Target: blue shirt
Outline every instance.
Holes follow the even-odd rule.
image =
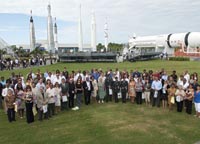
[[[195,90],[194,95],[194,102],[196,103],[200,103],[200,92],[197,93]]]

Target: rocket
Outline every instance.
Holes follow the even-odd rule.
[[[80,7],[79,19],[78,24],[79,22],[78,27],[78,43],[79,51],[83,51],[83,39],[82,30],[82,26],[81,13],[81,4]]]
[[[91,45],[92,51],[96,51],[96,25],[95,14],[96,13],[92,12],[92,16],[91,25]]]
[[[47,36],[48,46],[48,50],[53,53],[55,53],[55,45],[54,40],[53,29],[53,25],[51,13],[51,8],[50,3],[47,8],[48,12],[48,16],[47,29]]]
[[[35,31],[33,18],[32,17],[32,9],[31,11],[30,24],[30,52],[34,50],[36,45]]]
[[[54,33],[55,45],[55,49],[58,50],[58,41],[57,28],[56,19],[55,17],[54,29]]]
[[[174,49],[177,48],[182,48],[183,52],[188,53],[197,53],[200,47],[200,32],[189,32],[185,33],[181,33],[167,34],[151,36],[134,37],[130,39],[129,40],[129,49],[136,48],[155,49],[155,52],[162,52],[170,54],[168,55],[173,55],[174,53]]]
[[[108,28],[107,19],[106,22],[104,26],[104,32],[105,46],[107,52],[108,50]]]

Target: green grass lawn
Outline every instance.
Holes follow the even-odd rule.
[[[200,119],[193,117],[193,115],[187,115],[184,110],[182,113],[177,113],[174,107],[174,111],[170,112],[161,108],[153,107],[146,107],[144,103],[141,107],[135,104],[126,103],[126,104],[110,102],[111,103],[99,104],[93,104],[89,106],[84,106],[78,111],[68,111],[62,112],[49,120],[45,120],[42,122],[37,121],[37,116],[36,121],[32,124],[28,125],[25,119],[19,119],[17,116],[17,121],[12,123],[8,122],[7,117],[1,109],[0,112],[0,144],[45,144],[50,143],[55,144],[62,144],[66,143],[75,144],[84,144],[88,143],[95,144],[126,144],[130,143],[141,144],[191,144],[200,140]],[[137,68],[140,71],[144,69],[160,70],[161,68],[165,68],[169,74],[172,70],[176,70],[180,75],[186,68],[190,72],[198,72],[200,75],[200,67],[199,62],[182,62],[162,61],[157,60],[153,61],[148,61],[132,63],[127,62],[123,63],[60,63],[53,65],[40,68],[43,73],[47,69],[50,71],[58,69],[62,70],[65,65],[69,71],[81,69],[82,70],[89,70],[92,68],[101,68],[105,71],[108,67],[114,69],[117,67],[121,70],[125,69],[129,70]],[[5,71],[0,72],[0,76],[8,77],[12,71]],[[24,69],[22,70],[15,70],[15,74],[20,72],[25,75],[31,69]],[[33,71],[35,71],[39,68],[34,66]]]
[[[93,104],[89,106],[83,106],[80,111],[66,111],[59,114],[49,120],[45,120],[42,122],[37,121],[28,125],[24,119],[17,118],[17,121],[12,123],[8,123],[6,115],[1,110],[0,131],[1,129],[0,143],[13,144],[18,143],[23,144],[48,143],[52,144],[57,143],[61,144],[65,143],[76,144],[84,144],[88,143],[95,144],[126,144],[130,143],[153,144],[159,143],[164,144],[189,144],[200,140],[200,119],[188,115],[184,112],[178,114],[176,111],[170,112],[161,108],[149,107],[144,104],[140,106],[128,103],[127,104],[117,103],[119,104],[111,103],[104,104]]]
[[[58,69],[62,71],[65,66],[70,73],[71,73],[72,70],[76,71],[79,70],[90,70],[93,68],[100,68],[105,71],[108,68],[112,68],[114,72],[115,70],[115,68],[119,68],[119,70],[123,70],[125,69],[129,71],[131,70],[135,70],[136,68],[140,71],[143,71],[143,69],[152,70],[161,70],[161,68],[163,68],[169,73],[167,74],[171,74],[173,70],[176,70],[178,74],[182,74],[185,70],[189,70],[190,73],[194,72],[198,72],[199,75],[200,73],[200,62],[196,61],[176,61],[154,60],[150,61],[145,61],[137,62],[129,63],[131,62],[117,63],[59,63],[47,66],[37,67],[35,67],[23,69],[14,70],[14,71],[16,74],[21,73],[25,76],[32,68],[33,72],[36,72],[38,68],[43,72],[47,69],[50,71],[55,71]],[[12,71],[0,71],[0,76],[2,76],[9,77]]]

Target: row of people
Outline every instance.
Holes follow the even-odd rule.
[[[171,76],[166,75],[165,71],[154,73],[150,71],[148,72],[144,71],[142,74],[137,71],[133,73],[129,74],[126,72],[119,72],[118,69],[115,73],[110,70],[104,74],[102,70],[98,70],[94,69],[91,74],[86,70],[83,74],[79,71],[70,75],[66,70],[61,73],[58,69],[55,75],[52,75],[51,71],[43,75],[39,70],[34,78],[33,73],[29,73],[26,84],[22,77],[19,76],[15,84],[12,77],[6,81],[6,88],[4,88],[2,94],[7,107],[7,112],[9,121],[16,120],[10,117],[14,117],[14,111],[18,111],[20,117],[23,118],[25,106],[26,110],[27,122],[30,123],[34,121],[33,111],[32,108],[34,104],[36,106],[40,121],[43,117],[43,113],[45,113],[45,118],[49,118],[57,113],[62,109],[73,108],[75,111],[81,107],[82,99],[84,95],[84,101],[86,105],[90,105],[91,97],[95,102],[98,95],[98,102],[101,103],[112,101],[113,97],[116,103],[119,102],[119,97],[122,97],[122,102],[125,103],[128,97],[133,104],[136,99],[136,104],[142,104],[142,98],[145,98],[146,105],[152,103],[152,106],[160,106],[161,100],[164,109],[168,106],[171,111],[173,103],[177,103],[177,111],[181,112],[183,108],[183,103],[186,108],[186,112],[191,115],[192,111],[192,106],[193,98],[195,98],[195,107],[197,112],[197,116],[199,116],[200,109],[198,105],[199,89],[197,82],[197,77],[191,81],[190,76],[188,79],[188,73],[178,79],[173,73]],[[74,99],[76,99],[76,107],[74,107]]]

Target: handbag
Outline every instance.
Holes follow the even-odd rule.
[[[174,96],[172,96],[170,102],[173,104],[175,104],[175,100]]]

